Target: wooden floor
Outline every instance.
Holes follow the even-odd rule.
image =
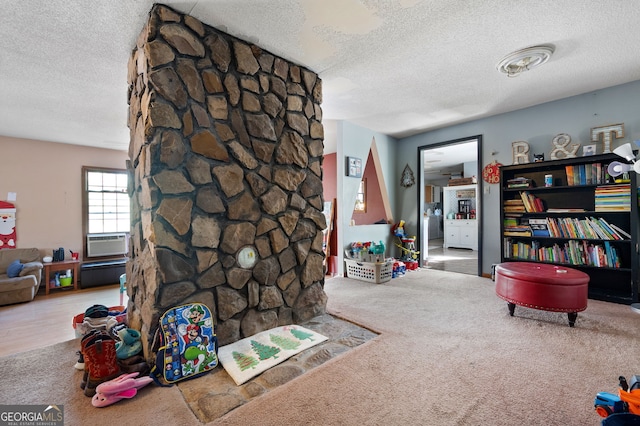
[[[85,311],[90,305],[99,304],[110,307],[120,305],[119,284],[89,289],[71,290],[58,290],[47,295],[39,294],[30,302],[0,307],[0,339],[3,343],[0,347],[0,356],[21,352],[50,345],[75,338],[75,331],[72,325],[74,316]],[[125,292],[123,304],[126,306],[128,300]]]

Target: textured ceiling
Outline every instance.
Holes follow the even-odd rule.
[[[169,1],[165,4],[317,72],[324,81],[324,120],[347,120],[385,134],[400,137],[505,112],[640,79],[640,56],[637,51],[640,38],[640,9],[636,0],[532,0],[394,0],[202,0],[198,1]],[[91,1],[81,0],[0,0],[2,19],[0,33],[0,135],[118,149],[128,148],[126,71],[129,54],[153,4],[144,0]],[[554,43],[557,51],[546,65],[513,79],[496,72],[496,64],[506,54],[533,44]],[[335,151],[335,139],[329,130],[326,142],[328,152]]]

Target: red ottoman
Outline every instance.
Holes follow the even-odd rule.
[[[496,294],[508,302],[509,312],[513,316],[516,305],[542,310],[568,313],[569,326],[573,327],[577,318],[577,313],[587,308],[589,274],[564,266],[526,262],[507,262],[496,265],[495,270]]]

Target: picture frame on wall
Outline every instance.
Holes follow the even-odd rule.
[[[361,178],[362,176],[362,161],[360,158],[352,157],[346,157],[346,176],[350,177]]]

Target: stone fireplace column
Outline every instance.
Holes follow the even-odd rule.
[[[150,354],[150,344],[160,315],[171,307],[195,301],[207,304],[216,318],[219,343],[224,345],[276,326],[305,321],[325,311],[322,231],[326,226],[323,211],[322,174],[323,136],[320,80],[315,73],[162,5],[155,5],[132,53],[128,68],[130,145],[129,158],[131,209],[131,252],[127,268],[128,314],[130,327],[141,330],[147,358]]]

